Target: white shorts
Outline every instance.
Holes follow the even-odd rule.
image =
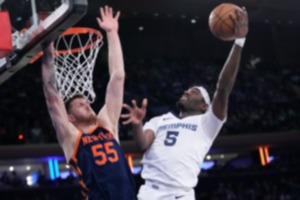
[[[178,189],[159,183],[146,181],[146,183],[140,187],[138,195],[138,200],[195,200],[195,196],[194,191],[193,189],[188,190]]]

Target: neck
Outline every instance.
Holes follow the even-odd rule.
[[[198,111],[192,112],[186,112],[182,111],[179,113],[179,117],[182,118],[184,118],[190,116],[203,114],[203,113]]]
[[[89,131],[95,127],[98,123],[96,122],[92,122],[94,123],[81,123],[73,124],[77,127],[76,128],[85,133],[89,132]]]

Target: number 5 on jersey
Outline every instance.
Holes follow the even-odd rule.
[[[105,145],[99,144],[94,145],[91,147],[93,155],[95,158],[95,163],[100,166],[105,165],[107,162],[108,161],[112,163],[116,162],[119,160],[118,155],[115,149],[113,149],[113,143],[111,142],[107,142],[103,144]]]
[[[179,134],[179,132],[175,131],[168,131],[166,137],[165,141],[164,139],[164,144],[167,146],[171,146],[175,145],[175,144],[177,141],[177,137]]]

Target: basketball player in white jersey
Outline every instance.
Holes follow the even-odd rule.
[[[239,67],[241,54],[242,50],[248,30],[248,18],[245,9],[238,13],[238,19],[234,21],[236,25],[235,34],[236,39],[229,55],[219,76],[215,93],[211,102],[209,96],[205,88],[198,86],[192,87],[186,90],[178,102],[180,113],[178,117],[171,112],[153,118],[144,125],[142,123],[146,113],[147,99],[143,100],[141,108],[138,107],[135,100],[132,101],[132,107],[124,103],[123,107],[130,112],[120,116],[125,120],[123,124],[132,124],[134,137],[137,143],[142,150],[146,150],[142,162],[143,166],[142,177],[145,181],[145,185],[141,186],[138,196],[138,200],[195,200],[194,188],[197,183],[200,170],[200,166],[213,142],[226,120],[229,96],[234,85]]]

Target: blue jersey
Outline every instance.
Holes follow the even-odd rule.
[[[136,199],[136,191],[133,178],[127,162],[121,149],[120,146],[110,131],[102,127],[98,127],[88,133],[79,133],[72,157],[69,162],[69,163],[72,168],[79,176],[79,182],[82,189],[81,192],[86,199],[91,200],[132,200]]]

